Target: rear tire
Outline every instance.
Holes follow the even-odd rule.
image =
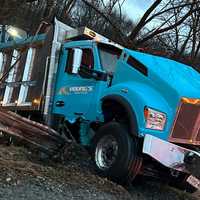
[[[127,131],[120,123],[114,122],[110,122],[99,129],[92,140],[91,150],[96,169],[99,174],[103,176],[108,177],[113,180],[119,183],[125,183],[128,181],[132,181],[139,172],[141,167],[142,160],[138,156],[138,143],[137,139],[130,136]]]

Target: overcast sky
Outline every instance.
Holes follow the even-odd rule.
[[[126,13],[127,13],[129,17],[133,19],[135,21],[137,21],[144,13],[147,8],[152,4],[154,0],[126,0],[126,3],[124,5],[124,9]]]

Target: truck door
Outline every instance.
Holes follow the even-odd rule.
[[[64,115],[66,118],[72,122],[79,117],[83,117],[87,119],[90,118],[89,113],[91,113],[90,107],[93,101],[95,101],[95,95],[96,85],[99,83],[95,79],[83,78],[78,74],[78,68],[85,67],[89,69],[95,69],[95,58],[93,49],[89,47],[70,48],[64,49],[59,68],[56,84],[56,91],[54,99],[54,103],[53,112],[55,113]]]

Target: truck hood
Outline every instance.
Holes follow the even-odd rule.
[[[198,98],[200,98],[200,74],[195,70],[191,67],[181,63],[165,58],[139,52],[130,50],[127,50],[128,54],[132,56],[146,66],[148,70],[147,82],[148,82],[161,93],[167,93],[171,91],[179,97]]]

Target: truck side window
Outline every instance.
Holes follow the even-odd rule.
[[[116,47],[109,45],[101,43],[98,44],[99,54],[100,62],[102,67],[107,73],[112,74],[115,72],[116,65],[118,60],[119,60],[120,56],[121,56],[122,50]]]
[[[94,58],[93,54],[92,49],[86,48],[85,49],[81,49],[83,50],[81,63],[80,67],[86,67],[90,69],[93,69],[94,67]],[[73,49],[69,49],[68,51],[67,60],[65,71],[66,72],[70,74],[74,74],[72,72],[74,55],[74,51]]]
[[[92,49],[83,49],[82,61],[81,62],[81,68],[82,66],[84,67],[88,67],[86,68],[93,69],[94,67],[94,59]]]
[[[69,49],[68,51],[67,60],[65,71],[66,72],[72,74],[73,61],[73,57],[74,51],[73,49]]]

